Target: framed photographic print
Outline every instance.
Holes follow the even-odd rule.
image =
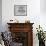
[[[14,5],[14,16],[27,16],[27,5]]]

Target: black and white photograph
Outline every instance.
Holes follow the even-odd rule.
[[[27,5],[14,5],[14,16],[27,16]]]

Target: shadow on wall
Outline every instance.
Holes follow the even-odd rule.
[[[46,0],[40,0],[40,11],[42,14],[46,14]]]
[[[2,31],[2,0],[0,0],[0,31]]]

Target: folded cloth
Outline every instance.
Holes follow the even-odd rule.
[[[23,44],[21,43],[12,42],[11,41],[10,46],[23,46]]]

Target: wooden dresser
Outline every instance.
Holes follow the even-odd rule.
[[[33,29],[32,25],[34,24],[32,23],[6,23],[10,26],[8,27],[9,29],[10,32],[11,30],[12,36],[13,41],[20,43],[24,44],[21,46],[33,46],[33,30],[31,29]]]

